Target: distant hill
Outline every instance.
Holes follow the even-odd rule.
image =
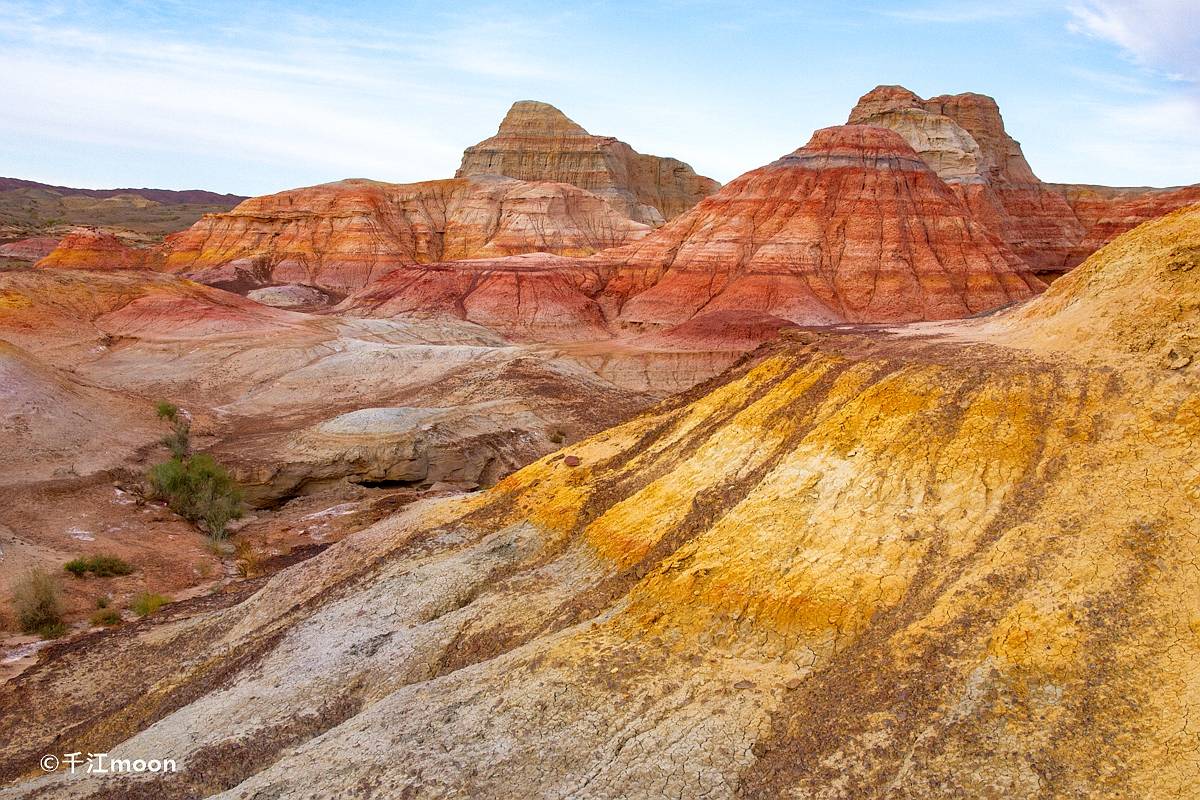
[[[36,237],[60,238],[77,225],[104,229],[133,244],[159,241],[167,234],[188,228],[205,214],[229,211],[246,197],[195,189],[184,191],[141,188],[85,189],[50,185],[23,179],[0,177],[0,243]]]
[[[15,189],[39,189],[64,195],[83,196],[97,198],[107,198],[122,195],[135,195],[164,204],[227,204],[234,205],[248,198],[232,194],[222,194],[199,189],[181,190],[173,190],[141,188],[88,189],[66,187],[50,185],[23,179],[0,177],[0,192]]]

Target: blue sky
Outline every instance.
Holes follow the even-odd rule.
[[[252,195],[352,176],[404,181],[450,176],[463,148],[491,134],[512,100],[537,99],[555,104],[592,132],[617,136],[643,152],[675,156],[722,182],[801,146],[816,128],[843,122],[858,96],[880,83],[901,83],[922,96],[975,90],[998,98],[1010,134],[1020,140],[1034,169],[1044,180],[1134,185],[1200,183],[1200,0],[1041,0],[741,3],[694,0],[655,2],[409,2],[342,4],[223,2],[0,2],[0,174],[84,187],[135,186],[202,188]]]

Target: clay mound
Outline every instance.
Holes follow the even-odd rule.
[[[97,270],[120,269],[144,269],[152,267],[157,261],[157,254],[154,250],[130,247],[110,232],[94,228],[79,228],[66,235],[49,254],[37,262],[36,267],[46,269],[86,269]]]
[[[899,135],[877,127],[847,126],[818,130],[806,147],[738,178],[684,216],[638,243],[604,254],[619,270],[601,297],[602,306],[624,324],[676,325],[703,311],[756,311],[810,326],[845,321],[878,322],[962,317],[1034,295],[1043,286],[995,236],[973,219],[950,190]]]
[[[270,284],[304,284],[342,297],[402,266],[468,258],[494,257],[536,251],[579,256],[638,239],[650,229],[621,216],[594,195],[573,186],[557,183],[529,183],[495,176],[409,184],[389,184],[363,180],[350,180],[249,199],[227,214],[209,215],[187,231],[168,237],[164,251],[165,269],[189,275],[202,282],[238,291]]]
[[[1005,332],[1007,340],[1039,349],[1068,351],[1082,355],[1113,353],[1133,355],[1145,366],[1184,369],[1200,356],[1200,266],[1200,205],[1195,205],[1147,222],[1109,243],[1071,273],[1055,283],[1042,297],[997,319],[991,328]]]
[[[403,315],[448,315],[480,324],[511,338],[538,341],[570,341],[608,338],[611,334],[598,304],[592,298],[602,286],[601,272],[584,261],[539,253],[504,258],[469,260],[400,268],[348,298],[336,310],[350,314],[383,317]]]
[[[675,159],[639,154],[625,143],[611,137],[593,136],[552,105],[533,101],[519,101],[513,105],[501,123],[496,135],[466,149],[456,177],[479,175],[502,175],[527,181],[549,181],[567,183],[588,190],[603,198],[625,217],[656,226],[679,215],[719,188],[717,181],[696,174],[689,165]]]
[[[17,260],[36,262],[46,257],[58,246],[60,239],[55,237],[32,237],[0,245],[0,258],[7,258]]]

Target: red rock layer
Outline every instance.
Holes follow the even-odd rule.
[[[553,106],[535,101],[521,101],[514,104],[502,122],[496,135],[466,150],[456,177],[479,175],[502,175],[529,181],[552,181],[572,184],[601,196],[624,216],[652,225],[658,225],[683,213],[720,186],[716,181],[696,174],[689,165],[675,159],[642,154],[615,138],[592,135]]]
[[[1062,193],[1085,228],[1086,234],[1068,257],[1068,266],[1074,267],[1113,239],[1147,221],[1200,202],[1200,184],[1170,189],[1136,188],[1118,188],[1086,185],[1052,184],[1053,188]]]
[[[646,346],[670,348],[748,349],[790,323],[816,325],[843,322],[887,322],[962,317],[1034,295],[1043,286],[995,235],[970,217],[954,194],[897,134],[877,127],[847,126],[818,131],[806,147],[737,179],[687,213],[640,241],[583,260],[530,255],[504,259],[460,261],[398,270],[347,300],[341,310],[384,316],[425,311],[456,315],[523,338],[566,340],[641,333]]]
[[[990,227],[1038,273],[1053,277],[1074,267],[1113,238],[1143,222],[1200,200],[1200,185],[1165,190],[1161,189],[1045,184],[1033,173],[1017,142],[1007,135],[997,103],[990,97],[973,93],[940,96],[925,100],[901,86],[880,86],[863,96],[850,114],[849,122],[889,128],[901,134],[964,201],[974,216]]]
[[[167,237],[164,266],[167,270],[189,274],[202,282],[237,289],[267,284],[300,284],[318,287],[339,295],[351,292],[402,266],[468,258],[493,257],[537,251],[566,255],[584,255],[638,239],[650,230],[621,216],[594,195],[573,186],[556,183],[529,183],[495,176],[408,184],[390,184],[364,180],[350,180],[250,199],[226,214],[208,215],[189,230]]]
[[[346,300],[337,310],[353,314],[386,317],[402,314],[445,314],[481,324],[515,339],[542,341],[600,340],[611,335],[599,306],[593,298],[603,286],[602,270],[588,261],[538,253],[533,253],[505,258],[470,260],[399,268]]]
[[[0,258],[8,258],[35,262],[49,255],[59,245],[60,239],[53,237],[32,237],[0,245]]]
[[[819,130],[804,148],[738,178],[684,216],[639,242],[603,255],[620,266],[600,301],[620,323],[675,325],[703,312],[752,310],[801,324],[943,319],[966,316],[1033,295],[1044,287],[995,235],[971,217],[954,194],[898,134],[876,127],[846,126]]]
[[[65,236],[50,253],[39,261],[36,266],[40,268],[84,269],[142,269],[150,267],[157,262],[157,253],[152,250],[129,247],[114,235],[105,231],[89,228],[80,228]]]
[[[1061,194],[1043,184],[1032,171],[1018,143],[1007,134],[998,106],[992,98],[976,93],[945,95],[924,100],[901,86],[880,86],[863,96],[850,114],[849,123],[886,127],[899,132],[961,197],[973,215],[997,233],[1019,257],[1040,273],[1057,273],[1069,268],[1071,252],[1084,235],[1084,229]]]

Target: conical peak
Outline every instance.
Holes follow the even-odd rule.
[[[562,111],[552,105],[538,101],[522,100],[514,103],[501,123],[498,134],[516,134],[525,135],[550,134],[589,135],[585,129],[566,116]]]

